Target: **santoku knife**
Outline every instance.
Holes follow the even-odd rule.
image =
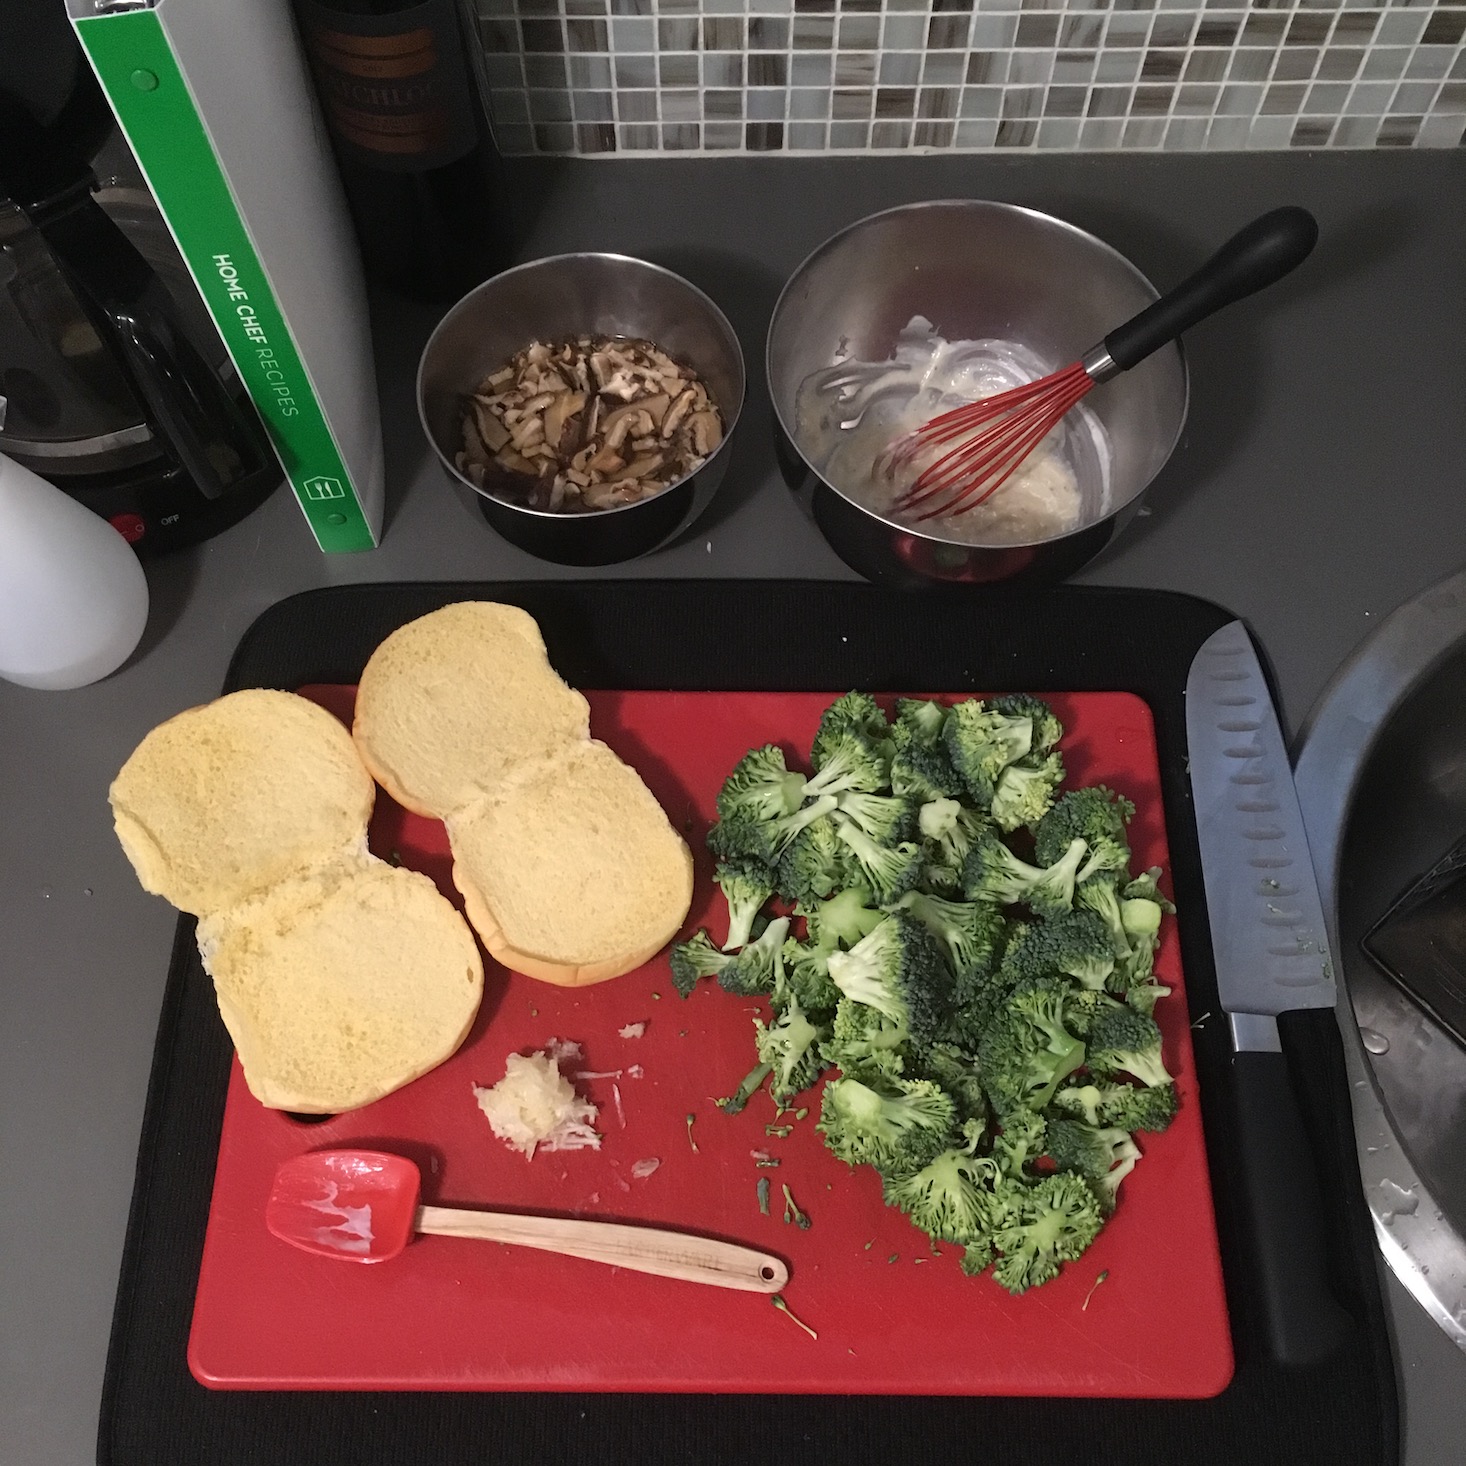
[[[1353,1154],[1320,1156],[1329,1138],[1306,1131],[1292,1075],[1304,1052],[1324,1057],[1332,1076],[1344,1072],[1335,1010],[1336,988],[1324,917],[1287,753],[1266,680],[1246,626],[1236,620],[1215,632],[1200,648],[1188,675],[1186,716],[1190,773],[1220,1000],[1228,1016],[1233,1048],[1233,1098],[1246,1218],[1272,1350],[1284,1362],[1307,1363],[1331,1354],[1353,1324],[1328,1287],[1328,1242],[1318,1174],[1358,1165]],[[1334,1102],[1348,1105],[1347,1089]]]

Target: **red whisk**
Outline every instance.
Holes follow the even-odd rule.
[[[895,440],[882,455],[888,477],[926,451],[950,443],[960,444],[931,461],[895,502],[900,511],[928,505],[917,521],[970,510],[989,498],[1091,388],[1131,368],[1214,312],[1281,279],[1310,254],[1319,233],[1313,216],[1301,207],[1282,207],[1259,217],[1236,234],[1190,277],[1111,333],[1074,363],[1043,378],[947,412]]]

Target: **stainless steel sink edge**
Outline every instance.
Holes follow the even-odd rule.
[[[1344,967],[1338,907],[1340,869],[1349,813],[1372,748],[1402,696],[1425,678],[1466,635],[1466,570],[1435,585],[1391,614],[1345,663],[1322,694],[1301,731],[1295,778],[1334,952]],[[1401,1283],[1464,1352],[1466,1348],[1466,1240],[1447,1218],[1395,1136],[1376,1075],[1361,1038],[1358,1020],[1341,970],[1338,1010],[1350,1076],[1360,1168],[1382,1255]]]

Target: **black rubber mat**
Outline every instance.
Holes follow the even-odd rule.
[[[479,1466],[496,1462],[571,1463],[870,1463],[1162,1466],[1241,1462],[1389,1466],[1398,1459],[1398,1404],[1371,1227],[1352,1157],[1348,1093],[1342,1074],[1295,1053],[1295,1077],[1322,1158],[1329,1275],[1352,1326],[1334,1353],[1318,1365],[1284,1367],[1268,1355],[1230,1137],[1231,1063],[1225,1023],[1202,1023],[1194,1037],[1238,1370],[1230,1387],[1213,1401],[663,1395],[209,1392],[191,1378],[185,1353],[232,1051],[184,918],[175,944],[157,1042],[104,1389],[98,1458],[106,1466]],[[539,620],[557,670],[582,688],[782,689],[1129,690],[1147,699],[1155,717],[1184,964],[1193,1018],[1219,1012],[1186,763],[1183,685],[1200,642],[1231,617],[1206,602],[1166,593],[1068,587],[1033,595],[921,599],[843,583],[699,581],[560,584],[427,584],[359,586],[307,593],[266,611],[242,642],[223,690],[355,681],[374,646],[396,626],[454,599],[496,599],[520,604]]]

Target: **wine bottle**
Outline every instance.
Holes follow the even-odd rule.
[[[498,159],[473,81],[454,0],[294,0],[297,16],[368,275],[401,293],[430,300],[454,299],[506,264],[506,222],[496,204]]]

